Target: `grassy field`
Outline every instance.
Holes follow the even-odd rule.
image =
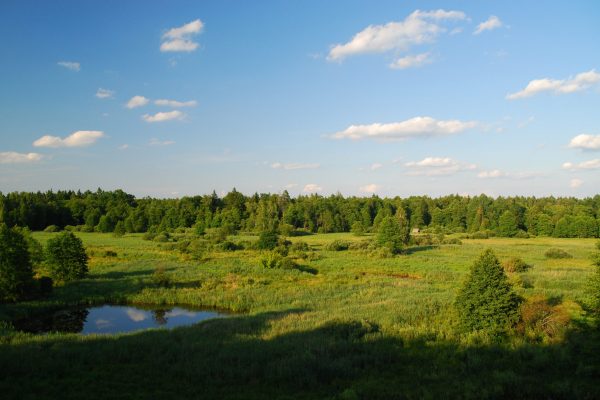
[[[258,398],[306,399],[475,398],[600,398],[599,333],[591,329],[582,306],[586,299],[586,284],[593,271],[589,257],[594,250],[595,240],[549,238],[464,240],[462,245],[410,247],[405,254],[391,258],[377,258],[360,251],[325,251],[325,244],[337,239],[359,241],[367,239],[349,234],[323,234],[291,238],[307,242],[317,254],[314,260],[304,262],[304,271],[260,268],[258,251],[213,252],[206,260],[196,261],[164,244],[141,240],[140,234],[116,238],[106,234],[79,233],[91,257],[89,278],[57,287],[49,300],[0,306],[0,319],[9,319],[66,304],[128,303],[193,305],[227,309],[241,313],[237,316],[172,330],[155,330],[107,337],[66,334],[33,335],[0,330],[0,392],[3,398]],[[529,338],[515,334],[498,342],[478,334],[462,334],[456,331],[452,301],[472,263],[484,248],[492,248],[501,260],[517,255],[533,267],[526,272],[509,274],[517,292],[526,299],[543,295],[572,318],[564,334],[553,338]],[[151,277],[157,267],[163,267],[174,283],[169,289],[155,286]],[[547,259],[543,254],[550,248],[560,248],[574,256],[568,259]],[[36,232],[35,237],[44,243],[52,234]],[[234,240],[257,240],[251,236],[238,236]],[[107,249],[116,252],[117,256],[106,256]]]

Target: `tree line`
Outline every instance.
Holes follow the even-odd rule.
[[[600,195],[583,199],[559,197],[493,197],[482,195],[472,197],[452,195],[435,198],[424,196],[412,196],[407,198],[345,197],[340,194],[325,196],[314,194],[292,198],[286,190],[280,194],[255,194],[248,197],[234,189],[222,197],[215,193],[174,199],[138,198],[121,190],[98,191],[14,192],[0,195],[0,221],[10,226],[27,227],[32,230],[43,230],[49,227],[65,228],[70,226],[82,231],[112,232],[116,230],[129,233],[168,230],[193,227],[200,231],[212,228],[227,228],[233,232],[241,230],[251,232],[297,230],[324,233],[354,231],[375,232],[386,217],[394,216],[408,222],[411,228],[470,233],[484,232],[507,237],[526,235],[564,237],[600,237]]]

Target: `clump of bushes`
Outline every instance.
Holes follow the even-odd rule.
[[[289,250],[293,252],[305,252],[310,250],[310,245],[309,247],[308,243],[302,241],[298,241],[291,244]]]
[[[362,241],[357,241],[351,242],[348,248],[350,250],[356,251],[359,250],[366,250],[370,248],[368,247],[372,246],[372,240],[360,240]]]
[[[516,332],[536,341],[550,341],[562,338],[571,319],[569,313],[560,305],[552,305],[545,297],[535,297],[522,304],[520,311],[520,319],[516,327]]]
[[[532,266],[524,262],[521,258],[517,257],[512,257],[502,263],[503,267],[506,272],[524,272],[531,268]]]
[[[243,249],[244,248],[235,243],[231,241],[227,240],[226,240],[214,246],[216,249],[222,251],[234,251]]]
[[[530,234],[523,230],[518,230],[516,234],[514,236],[515,238],[519,238],[524,239],[530,238]]]
[[[112,250],[105,250],[103,254],[104,257],[113,258],[111,257],[116,257],[118,256],[117,252],[116,252]]]
[[[573,256],[567,252],[561,249],[557,248],[549,248],[545,253],[545,257],[551,259],[565,259],[572,258]]]
[[[256,246],[259,250],[272,250],[279,245],[279,235],[274,231],[264,231],[260,233]]]
[[[156,242],[163,243],[169,242],[171,238],[171,237],[170,233],[166,231],[162,231],[154,236],[152,240]]]
[[[53,233],[61,231],[61,228],[56,225],[48,225],[44,230],[44,232]]]
[[[462,241],[458,238],[446,238],[440,243],[444,244],[449,245],[462,245]]]
[[[298,267],[298,265],[291,258],[282,256],[278,253],[274,251],[270,251],[262,254],[259,260],[259,265],[264,268],[269,269],[294,269]]]
[[[343,251],[348,250],[350,246],[350,242],[343,240],[335,240],[325,245],[324,249],[330,251]]]
[[[161,265],[156,268],[152,276],[152,281],[156,286],[164,288],[168,288],[172,286],[172,280],[168,273],[167,275],[166,269],[165,267]]]

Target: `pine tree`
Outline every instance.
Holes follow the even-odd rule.
[[[499,219],[497,232],[499,236],[508,237],[514,237],[518,230],[517,221],[515,216],[512,212],[507,210],[501,215]]]
[[[455,307],[458,312],[462,326],[467,330],[486,330],[494,332],[502,331],[516,321],[518,317],[518,310],[520,299],[513,290],[499,261],[492,250],[488,249],[484,251],[471,268],[469,275],[455,301]]]
[[[125,226],[123,222],[124,221],[118,221],[114,228],[113,235],[116,237],[123,237],[126,232]]]

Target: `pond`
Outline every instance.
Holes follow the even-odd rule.
[[[111,334],[131,332],[152,328],[171,328],[189,325],[209,319],[225,317],[229,314],[212,310],[208,310],[179,307],[148,307],[113,305],[102,305],[104,306],[68,308],[14,321],[13,324],[17,330],[34,333],[42,333],[55,332],[89,334]]]

